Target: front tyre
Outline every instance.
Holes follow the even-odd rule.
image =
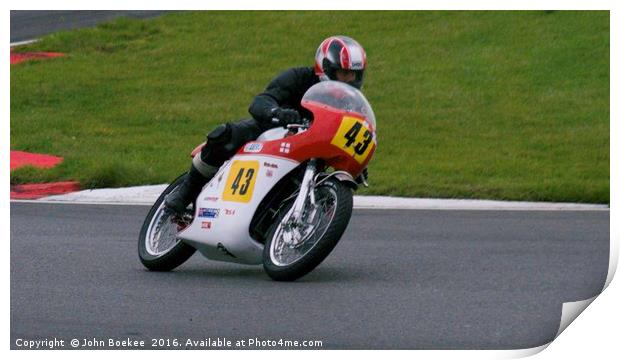
[[[180,231],[190,224],[192,214],[189,210],[181,219],[169,210],[165,208],[164,202],[165,196],[170,193],[182,183],[186,175],[185,173],[170,184],[159,197],[148,213],[140,231],[138,248],[140,261],[148,269],[154,271],[169,271],[179,266],[191,257],[196,250],[189,245],[179,240],[176,235]]]
[[[293,281],[307,274],[322,262],[334,248],[343,234],[348,224],[352,214],[353,198],[352,191],[338,180],[331,178],[315,187],[315,198],[316,206],[312,207],[309,202],[302,216],[301,224],[293,224],[287,220],[292,212],[292,202],[285,205],[280,211],[274,223],[269,230],[263,252],[263,266],[268,275],[273,279],[279,281]]]

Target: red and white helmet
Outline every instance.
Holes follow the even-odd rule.
[[[315,67],[314,65],[315,74],[319,77],[321,81],[332,80],[337,80],[336,73],[337,69],[349,70],[355,72],[355,80],[348,84],[360,89],[363,83],[363,77],[366,66],[366,55],[364,50],[360,44],[355,40],[349,37],[340,35],[330,37],[324,40],[318,48],[315,57]]]

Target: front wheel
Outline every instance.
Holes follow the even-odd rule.
[[[266,272],[272,279],[280,281],[293,281],[307,274],[322,262],[334,248],[343,234],[351,217],[353,201],[352,190],[333,178],[325,181],[315,187],[315,206],[311,205],[309,200],[299,223],[292,223],[288,220],[292,211],[292,201],[283,206],[268,233],[263,252],[263,265]]]
[[[140,259],[143,265],[150,270],[155,271],[170,271],[183,263],[191,257],[196,250],[189,245],[179,240],[176,235],[191,223],[193,213],[189,208],[183,217],[178,216],[166,208],[164,204],[165,197],[180,185],[184,180],[186,173],[169,185],[159,197],[148,213],[140,231],[138,249]]]

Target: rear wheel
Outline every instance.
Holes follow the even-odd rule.
[[[305,275],[311,271],[323,261],[335,247],[346,229],[352,213],[352,191],[335,179],[329,179],[315,187],[315,198],[316,206],[311,206],[308,200],[307,207],[302,215],[300,223],[293,223],[288,220],[291,214],[293,201],[291,201],[281,209],[267,236],[267,240],[263,252],[263,264],[266,272],[272,279],[282,281],[293,281]]]
[[[145,267],[153,271],[169,271],[179,266],[191,257],[196,250],[189,245],[181,241],[177,238],[177,234],[191,223],[193,214],[193,209],[189,206],[184,215],[180,217],[165,207],[164,202],[165,196],[169,194],[181,184],[187,175],[185,174],[178,178],[164,190],[148,213],[140,231],[138,248],[140,260]]]

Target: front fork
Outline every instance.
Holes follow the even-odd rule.
[[[308,163],[300,186],[300,190],[298,195],[293,205],[293,209],[292,214],[290,220],[299,223],[301,222],[301,217],[306,206],[306,199],[309,197],[311,205],[315,206],[314,187],[314,179],[316,171],[316,159],[311,159]]]
[[[317,169],[317,159],[310,159],[307,164],[302,181],[299,188],[299,192],[296,198],[289,216],[289,217],[283,221],[290,232],[290,236],[285,236],[284,241],[290,245],[295,245],[302,240],[301,230],[305,224],[312,222],[316,211],[316,202],[314,190],[315,184],[314,180]],[[309,205],[312,209],[304,220],[303,216]]]

